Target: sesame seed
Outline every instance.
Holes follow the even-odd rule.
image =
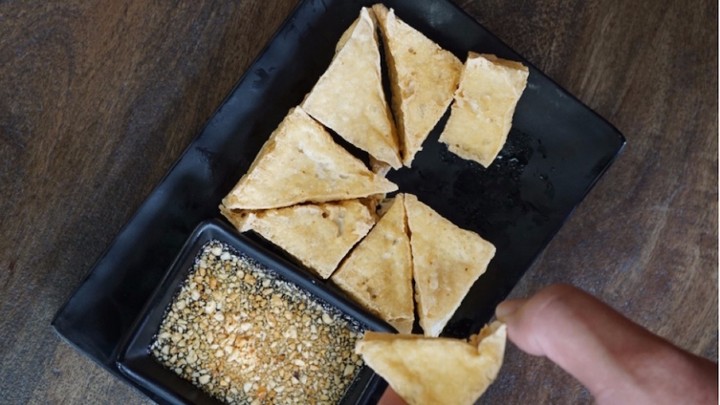
[[[221,242],[211,241],[203,247],[185,283],[168,310],[151,347],[152,354],[167,367],[221,401],[231,404],[298,403],[337,403],[354,379],[363,362],[352,350],[362,332],[360,327],[335,309],[324,305],[305,292]]]

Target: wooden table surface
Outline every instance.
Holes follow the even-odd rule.
[[[61,341],[50,328],[50,319],[193,137],[293,8],[296,0],[177,2],[71,0],[61,1],[0,1],[0,230],[0,385],[1,403],[142,403],[148,400]],[[622,131],[629,141],[626,150],[577,210],[511,295],[525,296],[552,282],[570,282],[602,298],[641,324],[686,349],[717,362],[718,334],[718,176],[718,50],[717,1],[595,0],[517,2],[506,0],[465,0],[460,5],[503,40]],[[510,344],[499,380],[483,398],[483,403],[591,403],[587,391],[547,360],[527,356]]]

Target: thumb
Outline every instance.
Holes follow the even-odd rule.
[[[553,285],[542,290],[528,299],[506,301],[500,304],[496,311],[497,319],[506,322],[509,339],[522,350],[532,355],[545,356],[575,377],[594,394],[613,383],[616,367],[614,354],[620,354],[616,342],[616,338],[622,338],[622,342],[637,341],[638,335],[646,340],[652,337],[613,310],[589,295],[573,287],[566,285]]]
[[[509,339],[522,350],[529,354],[540,356],[544,356],[545,354],[541,345],[535,339],[535,334],[531,333],[532,328],[537,327],[527,322],[534,315],[527,310],[538,311],[532,307],[528,307],[528,299],[513,299],[501,302],[496,309],[496,318],[501,321],[507,324]]]
[[[601,301],[578,289],[568,285],[553,285],[542,290],[528,299],[506,301],[500,304],[496,311],[497,318],[506,323],[509,339],[522,350],[532,355],[545,356],[576,378],[589,389],[599,403],[705,403],[701,398],[717,398],[717,366],[708,361],[681,350],[629,320]]]

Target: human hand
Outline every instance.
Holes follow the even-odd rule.
[[[502,303],[496,309],[497,318],[506,323],[509,339],[522,350],[532,355],[545,356],[572,375],[588,388],[598,404],[701,404],[718,403],[718,370],[716,364],[680,349],[629,320],[604,303],[577,288],[567,285],[551,285],[527,299],[509,300]]]
[[[552,285],[527,299],[509,300],[502,303],[496,309],[497,318],[506,323],[509,339],[522,350],[532,355],[547,357],[584,384],[593,395],[598,404],[718,404],[718,366],[707,360],[684,351],[637,325],[594,297],[570,285]],[[389,387],[377,405],[404,405],[402,400]]]

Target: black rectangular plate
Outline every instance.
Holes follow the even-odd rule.
[[[323,283],[309,273],[298,268],[292,263],[277,256],[261,244],[236,232],[233,228],[216,220],[203,221],[193,232],[143,310],[121,351],[117,364],[120,371],[132,381],[153,394],[155,401],[174,404],[221,404],[213,398],[156,361],[149,351],[168,307],[179,291],[193,267],[196,258],[206,243],[216,240],[228,245],[238,253],[254,260],[269,272],[309,293],[320,303],[333,307],[366,330],[389,332],[394,331],[390,325],[368,314],[331,285]],[[361,368],[341,401],[345,404],[371,404],[377,402],[386,384],[368,366]]]
[[[444,119],[432,133],[410,168],[392,172],[389,178],[459,226],[476,231],[497,246],[497,254],[486,273],[475,284],[444,332],[451,336],[467,336],[489,320],[497,303],[502,301],[621,150],[626,140],[616,129],[527,62],[449,0],[388,0],[384,4],[395,9],[398,16],[464,60],[469,49],[525,62],[530,68],[529,83],[518,105],[508,140],[498,159],[488,170],[450,154],[437,140]],[[374,1],[305,0],[300,3],[200,133],[128,223],[53,320],[53,327],[71,344],[117,375],[116,361],[121,343],[150,295],[197,224],[206,219],[219,217],[217,205],[249,166],[259,149],[290,108],[298,104],[329,64],[341,33],[358,15],[360,7]]]

